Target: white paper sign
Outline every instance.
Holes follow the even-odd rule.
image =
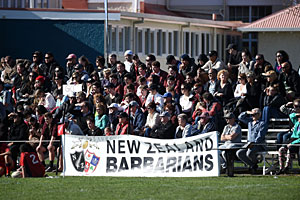
[[[71,84],[67,84],[63,85],[63,95],[67,96],[74,93],[74,92],[78,92],[82,91],[82,84],[75,84],[77,85]]]

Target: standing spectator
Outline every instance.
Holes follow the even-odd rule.
[[[246,149],[242,149],[238,150],[236,154],[240,160],[250,167],[251,171],[251,173],[255,173],[258,167],[257,164],[257,160],[256,153],[260,151],[264,151],[265,149],[265,136],[267,131],[267,127],[265,123],[260,119],[261,115],[261,112],[259,108],[255,108],[250,111],[248,111],[244,112],[239,115],[238,119],[245,124],[248,124],[248,134],[247,139],[248,145],[247,143]],[[251,118],[246,115],[250,115],[253,117]]]
[[[234,80],[232,81],[235,81],[237,76],[238,76],[238,67],[240,63],[242,60],[241,52],[237,50],[237,45],[236,45],[232,43],[230,44],[229,44],[226,50],[227,50],[229,55],[228,60],[227,66],[229,71],[231,75],[230,78]]]
[[[276,52],[276,57],[275,70],[277,74],[281,74],[282,70],[282,64],[286,62],[289,62],[289,56],[284,50],[280,50]]]
[[[231,83],[228,80],[229,76],[229,72],[226,70],[221,70],[220,72],[219,70],[217,77],[219,81],[216,85],[216,89],[214,95],[222,104],[224,107],[229,101],[229,100],[233,98],[234,96]]]
[[[282,73],[279,74],[279,81],[284,83],[285,88],[286,92],[286,98],[288,101],[292,101],[295,98],[300,96],[300,79],[299,75],[292,67],[290,63],[291,62],[285,62],[281,64],[281,67]]]
[[[39,144],[37,148],[36,149],[39,159],[45,167],[45,161],[44,154],[48,149],[49,153],[49,159],[50,163],[48,169],[47,167],[46,172],[52,172],[54,169],[53,165],[55,157],[55,148],[58,147],[58,144],[53,141],[57,138],[57,124],[55,120],[54,118],[53,120],[53,115],[49,112],[44,115],[45,122],[43,125],[42,131]],[[45,141],[43,140],[48,140],[47,142],[43,142]],[[50,142],[48,142],[49,141],[50,139]]]
[[[213,51],[215,50],[211,51],[210,51],[208,55],[209,56],[209,60],[201,69],[207,72],[210,69],[216,69],[218,72],[226,68],[224,63],[223,62],[218,56],[218,55],[217,51]]]
[[[188,123],[188,116],[186,114],[182,113],[183,114],[178,115],[178,124],[179,124],[177,128],[176,129],[174,137],[175,139],[178,138],[183,138],[190,137],[192,133],[192,125]]]
[[[17,157],[18,157],[20,152],[19,150],[20,146],[23,143],[17,142],[13,142],[14,141],[27,140],[28,140],[28,127],[25,123],[23,114],[19,112],[15,113],[10,113],[8,116],[9,120],[13,121],[11,123],[11,125],[8,134],[8,141],[12,141],[12,142],[8,143],[8,145],[7,145],[11,154],[11,156],[14,162],[16,163]]]
[[[67,61],[66,66],[66,74],[68,78],[71,78],[74,71],[74,68],[77,63],[77,56],[74,54],[69,54],[66,58]]]
[[[133,74],[136,72],[130,70],[132,70],[133,62],[133,58],[132,60],[133,56],[133,52],[130,50],[126,50],[128,51],[125,51],[124,55],[125,59],[124,63],[125,67],[125,70],[130,73],[134,73]]]
[[[117,58],[116,54],[110,54],[109,57],[108,64],[108,68],[112,70],[111,71],[112,73],[116,73],[117,71]]]

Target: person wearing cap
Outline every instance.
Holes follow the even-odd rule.
[[[256,153],[265,150],[265,137],[268,128],[264,121],[261,120],[261,111],[259,108],[255,108],[250,111],[246,111],[241,113],[238,118],[241,122],[248,125],[247,145],[245,145],[245,149],[239,149],[236,154],[240,160],[250,167],[251,173],[255,173],[258,167],[257,164],[258,162]],[[248,116],[251,115],[251,117]]]
[[[276,174],[278,175],[283,173],[287,173],[292,163],[291,154],[294,153],[298,153],[299,151],[299,146],[296,146],[300,144],[300,112],[290,113],[289,117],[294,126],[293,132],[287,145],[280,148],[279,151],[279,166],[280,166],[279,170]],[[299,111],[299,110],[300,109],[296,110]]]
[[[179,74],[180,74],[185,78],[186,78],[186,74],[189,72],[193,72],[191,73],[196,74],[197,70],[197,66],[189,56],[188,54],[183,54],[181,57],[181,65],[179,67]]]
[[[66,58],[67,62],[66,65],[66,75],[69,77],[67,78],[71,78],[74,71],[74,67],[77,63],[77,56],[74,54],[69,54]]]
[[[153,61],[151,67],[152,65],[152,73],[149,75],[155,75],[159,77],[159,83],[157,83],[161,86],[163,86],[166,79],[167,79],[168,75],[168,73],[166,71],[162,70],[160,66],[160,62],[158,61]]]
[[[223,69],[226,69],[226,67],[222,60],[218,57],[218,55],[217,51],[213,51],[215,50],[211,51],[210,51],[208,55],[209,57],[209,61],[207,61],[205,65],[202,67],[200,68],[206,72],[210,69],[216,69],[218,72]]]
[[[228,149],[241,146],[241,141],[242,133],[240,125],[237,122],[236,124],[235,116],[233,113],[229,112],[224,115],[227,125],[225,126],[221,135],[220,141],[224,143],[225,144],[220,145],[219,148],[228,148]],[[226,160],[225,151],[222,151],[220,156],[221,160],[220,158],[221,167],[223,168],[226,168]]]
[[[83,65],[82,64],[78,64],[74,66],[74,71],[79,73],[81,78],[80,77],[81,81],[86,82],[87,82],[87,81],[89,77],[89,76],[86,70],[85,70]]]
[[[109,125],[113,133],[116,129],[117,125],[119,122],[118,115],[119,117],[120,112],[120,108],[118,104],[117,103],[113,103],[108,106],[109,113],[108,111]]]
[[[149,88],[150,92],[147,97],[145,105],[146,107],[152,102],[154,102],[156,105],[156,109],[159,113],[161,111],[164,105],[163,99],[161,94],[159,94],[157,90],[158,90],[158,86],[155,84],[151,84]]]
[[[132,125],[133,129],[133,134],[136,135],[140,135],[140,134],[143,130],[144,126],[146,122],[146,120],[145,116],[138,103],[138,102],[135,101],[131,101],[129,104],[130,108],[130,113],[131,119],[130,124]]]
[[[178,125],[175,132],[174,136],[175,140],[177,138],[184,138],[192,136],[192,125],[188,123],[188,116],[185,114],[183,113],[178,115]]]
[[[278,80],[278,77],[275,71],[274,70],[270,70],[264,73],[261,74],[266,78],[266,82],[264,87],[265,87],[264,93],[266,93],[267,88],[270,86],[278,85],[279,93],[280,94],[284,97],[286,96],[286,93],[284,83]]]
[[[128,72],[132,72],[130,71],[133,64],[133,58],[132,60],[133,56],[133,52],[131,50],[127,50],[124,52],[125,62],[124,60],[125,70]]]
[[[182,64],[178,59],[177,61],[174,55],[168,55],[166,58],[166,65],[170,66],[168,67],[173,66],[175,66],[177,69],[178,72],[181,64]]]
[[[176,126],[174,125],[170,119],[171,119],[171,115],[168,112],[164,111],[159,115],[160,117],[161,124],[155,128],[151,131],[151,136],[152,138],[165,139],[173,139],[176,130]]]
[[[124,135],[128,134],[129,119],[128,119],[129,117],[127,113],[125,112],[121,112],[119,116],[118,115],[119,119],[119,123],[118,123],[116,128],[115,135]]]
[[[287,100],[290,101],[294,100],[296,98],[300,97],[300,79],[299,75],[292,67],[291,63],[289,62],[285,62],[281,64],[282,72],[280,73],[278,78],[281,83],[282,81],[285,85],[286,95]]]
[[[174,99],[173,101],[173,96],[171,92],[167,92],[163,95],[164,103],[164,110],[166,109],[167,105],[171,105],[174,106],[175,110],[175,114],[177,114],[177,115],[181,113],[182,112],[181,107]],[[169,114],[171,114],[170,112]]]
[[[208,112],[202,112],[202,113],[199,117],[199,121],[194,126],[192,131],[192,135],[197,135],[206,133],[214,131],[216,131],[216,126]]]

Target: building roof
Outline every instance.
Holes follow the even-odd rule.
[[[237,29],[243,32],[270,32],[277,31],[275,32],[282,31],[300,31],[300,4],[298,4],[298,5],[290,7],[286,9],[277,12],[265,17],[245,26],[239,28]]]

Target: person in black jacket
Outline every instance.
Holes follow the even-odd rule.
[[[283,82],[285,86],[286,93],[286,97],[288,101],[291,101],[296,98],[294,97],[299,97],[300,95],[300,80],[299,75],[292,67],[290,62],[284,62],[282,65],[282,73],[279,74],[279,81]]]
[[[139,109],[139,104],[135,101],[131,101],[129,104],[130,108],[131,124],[133,128],[133,134],[135,135],[139,135],[139,134],[143,129],[146,122],[146,119],[144,114],[140,108]]]
[[[13,161],[16,161],[18,156],[20,153],[19,149],[21,144],[24,144],[20,142],[14,142],[12,141],[17,141],[28,140],[28,128],[23,119],[24,117],[22,113],[16,112],[18,113],[10,113],[8,116],[10,121],[11,119],[12,121],[12,123],[10,127],[8,137],[8,141],[11,141],[8,145]]]
[[[171,115],[168,112],[164,111],[159,115],[161,119],[161,124],[152,130],[150,135],[152,138],[167,139],[173,139],[176,130],[176,126],[174,125],[170,119]]]

